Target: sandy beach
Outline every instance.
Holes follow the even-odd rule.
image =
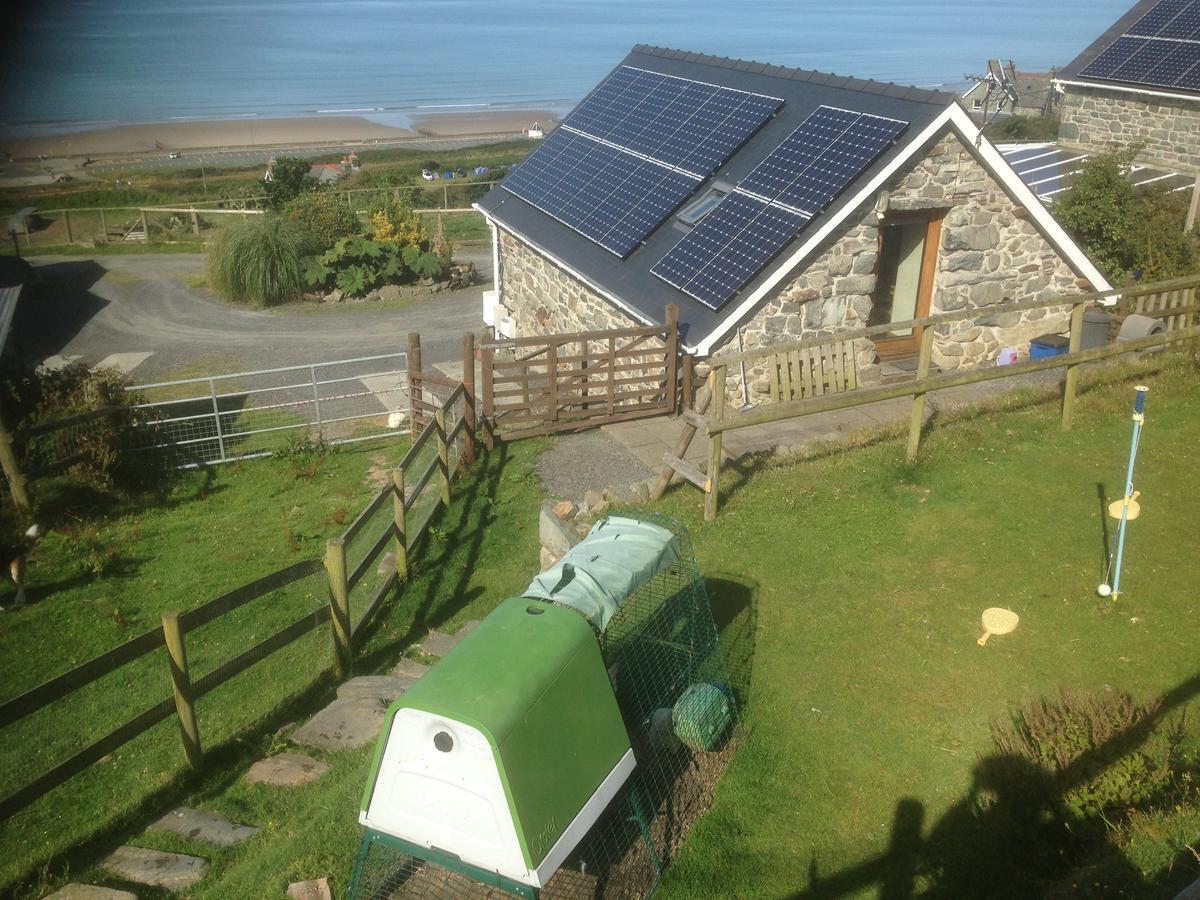
[[[546,126],[555,119],[552,113],[542,110],[513,110],[509,111],[470,111],[423,114],[412,118],[413,129],[383,125],[362,117],[245,118],[209,121],[172,121],[160,123],[121,125],[92,130],[37,137],[11,137],[0,135],[0,150],[17,160],[46,157],[101,157],[162,152],[261,147],[266,148],[328,143],[335,144],[398,142],[423,136],[450,137],[489,134],[518,134],[535,120]]]

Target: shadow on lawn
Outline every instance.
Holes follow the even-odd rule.
[[[1057,797],[1119,764],[1120,758],[1141,746],[1170,713],[1200,693],[1199,673],[1166,693],[1156,711],[1103,745],[1083,754],[1055,775],[1019,756],[998,754],[980,759],[974,769],[971,790],[923,836],[925,807],[917,798],[902,798],[895,807],[888,851],[872,859],[831,875],[821,875],[816,857],[809,863],[807,888],[792,895],[797,900],[844,897],[876,887],[882,900],[901,900],[919,895],[926,898],[992,897],[1060,897],[1154,896],[1171,897],[1198,876],[1194,868],[1175,866],[1159,879],[1147,881],[1117,849],[1103,839],[1109,823],[1100,820],[1068,827],[1042,798]],[[1177,859],[1192,859],[1187,850],[1182,849]],[[1021,784],[1021,791],[1013,792],[1012,785]]]

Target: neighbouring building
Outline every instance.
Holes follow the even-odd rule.
[[[702,357],[905,320],[938,311],[978,308],[982,319],[968,327],[942,326],[935,337],[934,362],[943,370],[992,363],[1003,346],[1025,347],[1032,337],[1064,328],[1067,306],[1019,312],[1005,309],[1014,303],[1110,288],[1103,277],[989,141],[954,94],[639,45],[504,182],[477,203],[492,228],[499,319],[517,336],[663,323],[667,304],[677,305],[684,348]],[[882,364],[915,355],[917,336],[908,330],[856,345],[860,384],[880,378]],[[762,400],[755,370],[729,381],[733,402]]]
[[[1012,67],[1003,67],[999,60],[988,60],[988,75],[984,76],[962,95],[963,103],[977,116],[986,115],[990,118],[996,111],[997,102],[1004,97],[999,113],[1032,117],[1055,114],[1057,110],[1057,94],[1053,86],[1054,74],[1012,71]],[[1003,92],[1000,82],[1001,77],[1006,81],[1016,97],[1015,102]],[[1005,78],[1005,72],[1012,73]]]
[[[1114,145],[1142,145],[1139,157],[1166,168],[1193,173],[1200,172],[1200,0],[1141,0],[1059,73],[1056,84],[1062,92],[1060,141],[1064,146],[1094,152]]]

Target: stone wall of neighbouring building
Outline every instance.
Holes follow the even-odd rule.
[[[643,324],[616,307],[578,279],[563,270],[518,238],[500,229],[500,270],[502,307],[497,310],[498,316],[510,316],[515,320],[519,337],[634,327]]]
[[[1141,157],[1168,165],[1200,168],[1200,98],[1193,100],[1160,98],[1111,90],[1066,85],[1060,108],[1060,140],[1065,143],[1101,152],[1113,144],[1124,146],[1142,143]]]
[[[932,302],[932,312],[975,308],[996,311],[981,324],[942,325],[935,340],[933,361],[943,370],[972,367],[994,361],[1003,346],[1026,348],[1032,337],[1066,328],[1067,306],[1024,312],[1004,312],[1005,303],[1076,293],[1088,288],[1030,221],[1027,210],[1015,203],[951,131],[941,137],[917,164],[889,185],[889,211],[944,210]],[[872,202],[849,218],[854,223],[742,325],[742,339],[746,350],[865,327],[871,313],[878,258],[879,221]],[[872,342],[862,339],[856,343],[860,384],[870,384],[880,376]],[[769,383],[764,363],[746,367],[751,403],[765,401]],[[743,404],[740,370],[730,370],[728,401],[736,405]],[[738,353],[738,336],[732,332],[715,353]]]

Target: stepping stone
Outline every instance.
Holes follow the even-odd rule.
[[[45,900],[137,900],[136,895],[130,892],[87,884],[71,883],[45,898]]]
[[[181,807],[170,811],[148,827],[147,831],[170,832],[191,839],[223,847],[233,846],[247,839],[260,830],[258,827],[234,823],[217,814],[210,811]]]
[[[390,673],[392,677],[410,682],[406,687],[410,686],[422,677],[428,671],[430,667],[424,664],[408,658],[402,658]]]
[[[185,855],[123,845],[102,861],[99,866],[120,878],[135,883],[172,890],[180,890],[190,887],[205,877],[210,865],[207,859]]]
[[[324,750],[340,750],[357,748],[374,740],[381,729],[386,713],[385,703],[376,698],[336,699],[290,737],[294,743]]]
[[[327,877],[319,879],[292,883],[288,886],[287,894],[288,900],[333,900]]]
[[[337,699],[374,698],[389,703],[401,695],[414,682],[402,678],[384,675],[354,677],[340,685],[337,690]]]
[[[459,630],[452,635],[447,635],[443,633],[434,631],[418,646],[421,652],[432,656],[443,657],[453,649],[462,639],[479,625],[479,620],[471,620],[463,625]]]
[[[303,754],[284,752],[253,763],[243,779],[248,784],[263,784],[290,787],[303,785],[321,776],[331,767],[327,764]]]

